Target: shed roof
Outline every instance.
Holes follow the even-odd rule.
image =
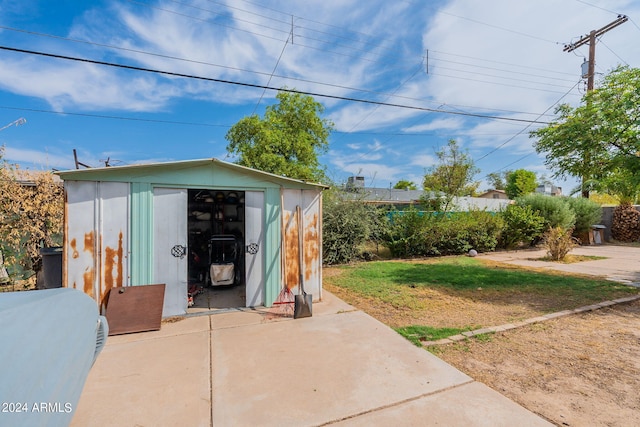
[[[207,166],[224,168],[236,173],[253,176],[260,179],[277,183],[285,186],[310,187],[325,189],[330,187],[320,183],[314,183],[303,180],[295,179],[266,172],[213,158],[208,158],[204,159],[199,159],[179,161],[104,167],[81,169],[55,172],[64,180],[99,181],[115,176],[125,177],[128,176],[139,176],[148,172],[158,173],[164,171],[176,171]]]

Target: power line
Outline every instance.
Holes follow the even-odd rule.
[[[506,145],[507,144],[520,135],[529,128],[530,128],[532,124],[529,124],[514,135],[501,144],[485,154],[475,161],[478,162],[482,160]],[[542,113],[538,116],[541,117],[554,107],[556,105],[573,90],[579,85],[582,80],[579,80],[574,86],[555,102],[551,105]]]
[[[323,82],[300,78],[262,72],[235,67],[226,66],[203,61],[196,60],[151,52],[90,41],[31,31],[4,26],[0,25],[0,29],[27,34],[34,36],[43,37],[100,47],[156,57],[201,65],[206,65],[234,71],[239,71],[259,75],[282,78],[282,79],[314,84],[341,89],[384,96],[388,96],[388,93]],[[517,114],[526,114],[535,115],[538,113],[532,113],[483,107],[484,110]],[[423,101],[422,99],[414,98],[401,95],[392,95],[396,98],[414,101]],[[469,108],[476,108],[478,107],[461,105],[458,107]],[[445,103],[438,101],[433,101],[434,104],[441,105]],[[501,85],[494,82],[495,85]]]
[[[40,113],[62,115],[78,116],[82,117],[108,119],[130,121],[134,121],[156,123],[176,125],[203,126],[204,127],[219,127],[230,128],[232,125],[225,125],[204,123],[192,122],[176,121],[155,119],[151,119],[131,117],[108,115],[95,114],[87,113],[67,112],[31,108],[27,108],[4,106],[0,106],[0,109]]]
[[[455,115],[515,122],[549,124],[549,122],[541,122],[530,120],[470,113],[466,113],[415,106],[354,98],[286,88],[279,88],[256,84],[187,74],[114,63],[87,59],[24,49],[15,48],[6,46],[0,46],[0,49],[9,51],[46,57],[73,61],[124,69],[165,75],[170,76],[239,86],[295,93],[318,97],[383,106]]]
[[[176,15],[216,25],[222,26],[226,28],[235,29],[255,35],[281,41],[272,37],[242,29],[233,26],[207,20],[182,13],[144,3],[134,0],[128,0],[129,2],[142,5]],[[350,45],[343,45],[332,40],[326,40],[310,37],[300,34],[299,37],[329,45],[345,48],[354,51],[370,54],[372,53],[371,49],[357,48]],[[351,58],[356,58],[370,62],[376,62],[374,58],[351,55],[336,51],[298,43],[298,46],[311,49]],[[279,29],[239,18],[234,16],[235,20],[282,33],[287,35],[290,30]],[[285,21],[272,18],[242,9],[224,5],[226,7],[237,10],[288,25]],[[219,15],[220,13],[208,9],[190,5],[176,0],[169,0],[174,3],[195,9]],[[514,32],[514,31],[475,20],[444,12],[447,14],[509,32]],[[248,2],[248,3],[271,10],[284,15],[290,15],[283,12],[254,3]],[[309,20],[308,21],[335,28],[345,30],[343,27],[336,26]],[[390,47],[382,50],[396,54],[397,49]],[[515,31],[519,34],[547,41],[549,41],[538,37]],[[323,34],[331,35],[334,38],[344,38],[334,34],[323,32]],[[209,0],[210,3],[221,4],[221,3]],[[382,53],[376,53],[376,57],[381,57]],[[297,28],[308,29],[302,25]],[[372,37],[372,36],[362,33],[367,37]],[[366,41],[366,44],[376,43]],[[518,66],[514,64],[505,64],[507,65]],[[391,59],[399,57],[394,55]],[[505,72],[512,72],[508,70],[502,70]],[[555,44],[561,44],[558,42],[552,42]],[[309,29],[312,32],[317,30]],[[299,17],[301,19],[306,20],[305,18]],[[355,39],[347,39],[352,41]]]

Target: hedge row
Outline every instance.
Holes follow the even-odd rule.
[[[381,243],[388,247],[394,257],[432,256],[462,254],[474,249],[479,252],[493,251],[497,248],[512,248],[523,244],[527,245],[540,239],[545,231],[553,227],[559,227],[565,230],[573,229],[575,233],[586,233],[593,224],[600,222],[602,212],[598,204],[586,199],[555,197],[533,194],[518,198],[515,203],[498,213],[475,211],[443,214],[434,212],[423,212],[413,208],[403,211],[385,211],[359,201],[341,199],[334,194],[325,199],[323,221],[323,263],[328,264],[339,264],[351,262],[361,256],[363,243],[370,241]]]

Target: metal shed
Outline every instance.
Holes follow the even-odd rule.
[[[238,242],[237,269],[246,307],[263,306],[270,307],[285,286],[295,293],[299,284],[298,253],[298,226],[297,205],[301,208],[303,224],[303,273],[305,290],[318,300],[322,297],[321,247],[322,229],[322,191],[326,186],[283,177],[211,158],[195,160],[65,171],[58,173],[64,182],[65,200],[63,271],[63,286],[83,289],[104,310],[107,294],[112,288],[162,283],[166,284],[163,311],[163,317],[186,314],[188,305],[187,298],[189,280],[205,280],[211,256],[211,236],[233,236]]]

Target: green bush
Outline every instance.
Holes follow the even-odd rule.
[[[425,212],[421,212],[413,207],[400,212],[395,212],[391,214],[391,221],[386,232],[383,237],[385,243],[389,248],[393,256],[402,257],[406,257],[424,255],[426,250],[424,238],[425,232],[430,222],[434,220],[435,214]]]
[[[575,220],[574,233],[578,235],[586,233],[590,230],[592,225],[599,224],[602,218],[602,209],[600,204],[588,199],[584,198],[566,197],[565,200],[575,214]]]
[[[323,263],[328,265],[350,263],[359,257],[362,245],[366,242],[372,240],[376,241],[380,240],[387,221],[383,214],[375,208],[360,201],[344,199],[339,193],[329,191],[324,194],[323,203]]]
[[[500,213],[504,226],[500,235],[499,244],[500,247],[510,249],[518,246],[522,243],[531,244],[533,240],[541,236],[544,229],[545,219],[534,211],[530,205],[522,206],[512,204]]]
[[[576,220],[576,215],[569,205],[563,198],[559,197],[549,196],[537,193],[532,193],[516,199],[516,204],[520,206],[530,206],[532,210],[544,218],[544,229],[548,229],[554,227],[560,227],[566,230],[574,227]]]
[[[497,215],[483,211],[478,211],[444,214],[421,212],[411,209],[400,213],[395,213],[387,235],[386,245],[390,248],[392,255],[400,257],[449,255],[466,253],[471,249],[476,249],[479,253],[495,250],[502,225],[502,219]]]

